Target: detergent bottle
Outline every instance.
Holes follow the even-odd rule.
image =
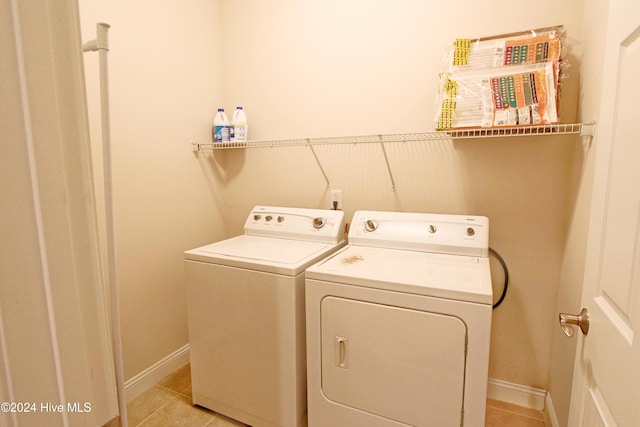
[[[237,142],[242,142],[247,141],[248,137],[248,124],[246,114],[242,106],[238,106],[232,115],[231,126],[234,131],[231,132],[233,136],[232,141]]]
[[[217,114],[214,119],[213,135],[214,143],[230,142],[230,127],[229,120],[225,113],[223,108],[218,108]]]

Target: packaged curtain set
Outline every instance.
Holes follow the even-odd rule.
[[[558,122],[558,96],[560,81],[563,77],[563,52],[564,30],[561,26],[478,39],[457,39],[447,50],[445,57],[445,71],[441,73],[436,112],[435,129],[440,130],[459,128],[482,128],[508,126],[552,124]]]

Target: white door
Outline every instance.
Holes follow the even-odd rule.
[[[590,329],[586,336],[580,335],[576,359],[569,426],[640,426],[640,335],[640,296],[640,136],[638,132],[640,88],[640,3],[636,0],[610,0],[601,106],[596,133],[596,166],[582,303],[589,313]]]
[[[115,380],[106,311],[102,291],[96,235],[95,208],[92,202],[89,143],[83,92],[82,63],[76,2],[43,1],[31,2],[0,0],[0,76],[0,238],[0,427],[79,426],[102,426],[117,415]]]

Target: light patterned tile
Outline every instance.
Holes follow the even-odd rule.
[[[240,422],[227,417],[221,414],[216,414],[214,418],[209,423],[206,427],[245,427],[246,425]]]
[[[189,385],[180,391],[180,395],[181,394],[190,398],[192,398],[192,388],[190,383]]]
[[[485,427],[546,427],[544,420],[540,420],[523,415],[487,406],[485,422]]]
[[[137,426],[142,427],[204,427],[211,421],[215,413],[206,409],[192,405],[190,399],[179,394],[173,399],[150,416]]]
[[[487,399],[487,406],[490,407],[503,410],[504,411],[522,415],[532,418],[540,420],[545,420],[543,411],[538,410],[517,405],[513,404],[492,399]]]
[[[127,405],[127,419],[130,426],[135,426],[141,422],[155,411],[167,403],[176,396],[176,393],[160,387],[155,386],[137,397]]]
[[[105,427],[120,427],[120,418],[121,417],[117,416],[111,420],[102,426]]]
[[[157,384],[160,386],[179,393],[183,392],[184,389],[191,386],[190,368],[190,364],[186,364],[186,365],[175,371],[164,378]]]

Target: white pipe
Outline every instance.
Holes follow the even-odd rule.
[[[117,268],[115,249],[114,219],[111,150],[109,89],[108,80],[108,30],[111,25],[104,23],[97,23],[97,38],[88,42],[83,45],[84,52],[97,50],[99,54],[102,138],[106,221],[107,257],[110,300],[110,310],[113,351],[120,420],[121,427],[128,427],[122,351],[120,328],[120,318],[118,297]]]

